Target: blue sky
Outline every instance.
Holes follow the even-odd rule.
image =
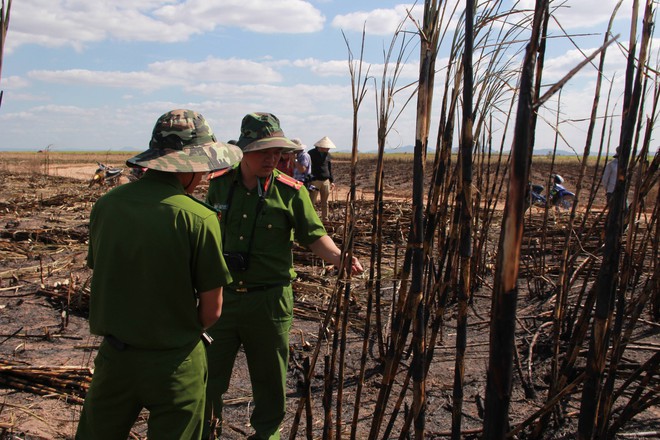
[[[267,111],[279,116],[286,136],[299,137],[307,146],[327,135],[343,150],[351,148],[352,108],[346,37],[356,59],[359,55],[363,25],[366,29],[365,62],[371,65],[370,74],[379,82],[382,74],[383,52],[388,47],[396,28],[406,17],[406,9],[421,22],[420,6],[385,0],[163,0],[14,0],[0,83],[4,96],[0,110],[0,149],[38,150],[51,145],[52,150],[144,150],[147,146],[156,117],[173,108],[189,108],[202,112],[221,141],[238,138],[241,118],[248,112]],[[587,54],[600,45],[615,0],[568,0],[553,14],[566,31],[575,35],[574,40]],[[586,125],[577,121],[590,115],[595,69],[589,66],[562,91],[560,149],[583,149]],[[555,23],[550,28],[555,38],[550,40],[544,76],[547,85],[559,79],[582,59],[582,54],[569,43]],[[371,151],[376,148],[375,83],[371,81],[359,114],[359,151]],[[397,121],[387,142],[390,149],[414,143],[414,100]],[[620,49],[611,49],[606,71],[613,83],[612,100],[620,99],[625,60]],[[418,38],[409,36],[414,45],[409,47],[398,86],[412,83],[417,76]],[[554,123],[554,110],[542,111],[537,148],[551,148],[555,134],[543,119]],[[625,0],[615,22],[622,43],[627,46],[631,0]],[[438,67],[444,66],[456,18],[446,21],[450,31],[439,57]],[[435,107],[441,101],[444,74],[437,73]],[[515,4],[521,15],[534,4],[533,0],[523,0]],[[394,106],[401,109],[410,92],[404,91],[397,95]],[[520,56],[512,45],[512,66],[520,65]],[[431,127],[431,140],[435,140],[436,124]],[[553,110],[557,105],[551,101],[545,107]],[[404,27],[414,31],[411,19]],[[440,115],[434,109],[434,122]],[[504,10],[512,5],[503,2]]]

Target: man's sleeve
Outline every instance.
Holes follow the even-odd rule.
[[[294,235],[297,242],[301,245],[306,246],[312,243],[321,237],[327,235],[327,233],[312,203],[307,189],[303,186],[299,190],[292,202],[294,213],[295,224],[294,231]]]

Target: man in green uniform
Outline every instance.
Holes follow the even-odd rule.
[[[293,314],[293,299],[291,282],[296,276],[293,266],[292,246],[294,240],[331,264],[340,266],[341,252],[327,234],[312,204],[307,190],[302,183],[276,170],[280,154],[285,151],[294,151],[300,148],[283,135],[278,118],[268,113],[251,113],[243,118],[238,144],[244,154],[240,163],[230,169],[211,174],[207,201],[220,211],[223,230],[223,249],[233,280],[225,289],[223,316],[209,331],[215,342],[207,348],[209,367],[209,379],[207,387],[207,418],[209,435],[213,418],[221,416],[222,395],[228,388],[235,357],[242,344],[245,351],[252,385],[254,408],[250,420],[255,432],[251,439],[280,439],[279,428],[285,414],[286,398],[286,378],[289,348],[289,335]],[[359,261],[354,257],[351,263],[353,273],[363,272]]]
[[[209,126],[201,115],[189,110],[173,110],[161,116],[156,123],[148,150],[128,160],[127,165],[149,168],[141,179],[113,189],[97,201],[91,212],[88,266],[94,269],[91,286],[89,323],[91,333],[104,337],[95,360],[95,372],[85,400],[75,439],[126,439],[142,408],[149,409],[148,435],[149,439],[201,439],[207,372],[206,356],[201,336],[221,315],[223,286],[232,281],[222,255],[220,229],[217,213],[190,195],[207,171],[230,167],[243,156],[237,147],[217,142]]]

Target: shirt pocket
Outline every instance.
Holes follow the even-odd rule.
[[[266,244],[268,247],[275,246],[280,246],[293,241],[293,226],[284,212],[272,208],[267,211],[262,212],[257,218],[255,235],[255,239],[266,240],[261,242]]]

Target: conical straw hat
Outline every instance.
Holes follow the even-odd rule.
[[[326,136],[324,136],[324,137],[315,143],[314,146],[317,147],[323,148],[334,149],[336,148],[335,144]]]

